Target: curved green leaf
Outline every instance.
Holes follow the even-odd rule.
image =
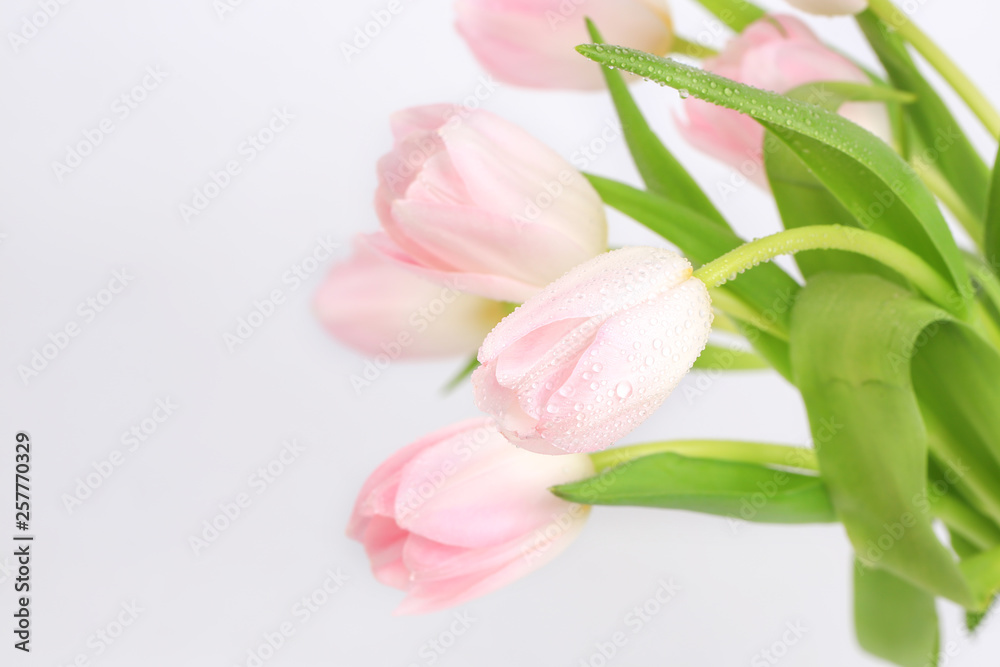
[[[706,347],[693,365],[694,370],[708,370],[727,371],[768,369],[772,367],[758,354],[742,350],[718,346],[710,343]]]
[[[1000,356],[994,348],[962,324],[946,321],[933,324],[922,333],[921,344],[914,349],[911,362],[913,384],[926,422],[931,433],[932,450],[942,463],[955,472],[965,496],[996,522],[1000,523]]]
[[[962,569],[972,588],[975,593],[975,605],[974,610],[982,612],[987,610],[995,597],[1000,591],[1000,546],[970,557],[962,562]]]
[[[685,206],[727,229],[731,229],[729,224],[688,172],[676,159],[652,130],[632,97],[624,78],[617,71],[601,68],[622,126],[622,131],[636,166],[647,187],[652,191]],[[587,18],[587,25],[591,38],[598,43],[604,42],[594,23]]]
[[[991,180],[985,222],[985,238],[983,246],[983,252],[987,263],[996,275],[1000,275],[1000,149],[999,149],[994,163]]]
[[[927,496],[928,452],[927,435],[910,378],[910,359],[922,332],[930,324],[951,318],[947,313],[895,285],[875,276],[828,273],[815,276],[800,293],[792,315],[791,353],[794,375],[805,402],[818,452],[821,473],[859,559],[868,566],[881,568],[929,592],[973,608],[974,596],[950,550],[940,543],[933,530]]]
[[[940,636],[937,612],[933,595],[884,570],[868,568],[856,561],[854,583],[854,606],[856,635],[861,646],[870,653],[903,667],[926,667],[937,664]]]
[[[661,453],[639,458],[610,469],[590,479],[552,488],[554,494],[569,501],[593,505],[626,505],[688,510],[757,522],[780,523],[811,523],[836,521],[833,509],[821,479],[755,464],[688,457],[672,453]]]
[[[908,158],[924,151],[934,157],[931,167],[940,172],[972,214],[981,218],[985,209],[989,172],[981,157],[966,136],[946,105],[922,75],[910,56],[903,40],[893,32],[872,12],[866,11],[856,16],[858,23],[895,86],[916,96],[916,101],[903,108],[902,114],[914,131],[917,139],[912,149],[905,154]]]
[[[745,0],[697,0],[702,6],[717,17],[724,23],[736,32],[741,32],[750,24],[766,16],[766,12],[759,7]]]
[[[468,379],[476,369],[480,365],[477,356],[473,355],[466,363],[445,385],[442,389],[442,393],[449,394]]]
[[[816,224],[840,225],[860,228],[860,223],[826,188],[813,174],[807,165],[789,148],[768,133],[765,140],[765,166],[768,179],[784,228],[789,229]],[[795,255],[795,260],[805,278],[826,271],[833,271],[876,274],[895,282],[906,283],[899,275],[884,264],[873,259],[850,252],[824,250],[802,252]]]
[[[940,271],[953,284],[957,306],[966,306],[973,295],[961,253],[931,193],[908,165],[888,146],[863,129],[840,116],[813,105],[749,86],[664,58],[618,46],[585,45],[576,48],[584,55],[607,66],[635,73],[703,100],[750,115],[768,129],[806,164],[816,177],[859,222],[862,227],[881,234],[907,247]]]
[[[788,97],[814,104],[830,111],[836,111],[845,103],[850,101],[865,102],[888,102],[900,104],[908,104],[914,102],[918,97],[912,93],[896,89],[886,85],[866,84],[844,81],[817,81],[796,87],[786,93]]]

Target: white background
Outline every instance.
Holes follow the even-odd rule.
[[[365,360],[328,338],[310,314],[310,299],[327,267],[295,291],[281,277],[329,234],[345,256],[352,234],[373,229],[374,162],[391,145],[386,115],[409,105],[461,101],[474,92],[483,73],[453,30],[451,2],[403,0],[403,12],[349,64],[338,47],[386,1],[337,2],[248,0],[221,20],[210,0],[159,2],[108,0],[68,3],[16,53],[6,38],[0,48],[2,171],[0,178],[0,350],[2,543],[8,544],[14,436],[28,430],[34,441],[34,650],[28,657],[10,648],[14,593],[9,575],[0,571],[0,664],[69,665],[81,655],[99,665],[246,665],[248,651],[288,620],[296,632],[266,665],[422,666],[599,665],[594,646],[624,629],[629,639],[611,665],[748,665],[795,621],[807,628],[782,665],[878,665],[855,646],[851,624],[850,553],[840,527],[743,526],[695,514],[598,507],[578,543],[545,570],[461,609],[475,620],[442,656],[429,651],[428,640],[450,643],[451,611],[420,617],[392,617],[401,594],[373,581],[361,548],[342,535],[351,504],[365,476],[390,452],[429,431],[476,414],[467,389],[443,398],[438,389],[462,362],[393,364],[358,395],[349,384]],[[691,401],[680,392],[628,439],[725,437],[805,444],[809,434],[796,391],[772,374],[748,374],[714,382]],[[528,129],[568,157],[598,136],[613,114],[605,95],[537,92],[500,87],[483,105]],[[1000,8],[992,3],[927,0],[915,15],[994,98],[1000,98],[994,43]],[[676,93],[644,84],[635,90],[657,128],[747,237],[777,228],[773,204],[751,185],[722,201],[716,188],[731,172],[687,148],[670,121],[680,105]],[[178,210],[277,109],[287,109],[295,119],[201,214],[185,224]],[[112,111],[114,100],[140,83],[148,66],[168,75],[61,183],[51,165]],[[956,665],[995,665],[1000,633],[995,625],[971,642],[960,629],[957,609],[943,607]],[[222,338],[273,288],[288,300],[233,354]],[[253,505],[196,557],[188,539],[241,492],[250,492]],[[17,370],[57,332],[75,321],[82,330],[38,376],[23,382]],[[306,449],[260,496],[250,490],[248,476],[279,454],[284,439],[294,439]],[[180,407],[136,452],[126,452],[120,434],[151,415],[157,399],[169,398]],[[125,459],[85,502],[68,512],[63,498],[116,449]],[[339,569],[350,581],[304,624],[292,606]],[[656,592],[665,577],[683,590],[636,634],[625,617]],[[135,279],[90,323],[77,310],[123,268]],[[98,656],[94,637],[132,600],[142,609],[136,622]],[[813,20],[830,40],[871,60],[851,20]],[[595,172],[635,180],[621,139],[590,167]],[[674,0],[680,31],[693,38],[710,26],[689,0]],[[9,0],[0,12],[4,35],[39,9],[35,1]],[[614,217],[611,243],[658,243],[634,223]],[[970,121],[976,140],[986,149],[986,136]]]

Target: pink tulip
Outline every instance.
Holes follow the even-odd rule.
[[[673,41],[671,21],[665,0],[456,0],[457,29],[485,69],[501,81],[515,85],[538,88],[603,89],[604,81],[599,68],[579,56],[573,48],[578,45],[591,42],[583,20],[588,17],[594,20],[607,42],[662,55],[668,52]]]
[[[462,293],[429,281],[402,268],[371,248],[372,241],[389,248],[392,242],[381,234],[357,238],[353,256],[332,269],[314,297],[314,309],[320,321],[336,339],[371,357],[386,355],[392,359],[432,357],[469,354],[475,350],[492,327],[503,316],[504,308],[500,303]]]
[[[836,15],[843,15],[856,14],[866,9],[868,5],[867,0],[788,0],[789,4],[803,11],[815,14],[831,16]]]
[[[394,454],[369,477],[362,488],[349,523],[348,536],[363,543],[377,580],[408,592],[397,613],[424,613],[454,606],[497,589],[537,569],[560,553],[580,532],[590,508],[562,501],[547,490],[551,486],[593,476],[594,466],[586,455],[569,458],[544,457],[512,448],[487,419],[480,418],[460,423],[426,436]]]
[[[793,17],[785,15],[772,15],[753,23],[740,35],[731,40],[719,56],[704,61],[703,65],[706,70],[746,84],[783,94],[806,83],[838,81],[867,84],[871,83],[864,73],[850,61],[826,47],[805,24]],[[687,98],[684,103],[688,120],[683,129],[685,137],[696,147],[741,171],[759,185],[768,187],[763,164],[763,128],[750,117],[694,98]],[[883,103],[844,103],[838,113],[886,140],[891,136],[888,114]]]
[[[668,396],[705,347],[711,327],[713,309],[704,283],[692,277],[688,261],[672,251],[646,247],[630,247],[604,254],[571,271],[505,318],[487,337],[479,353],[480,366],[472,376],[476,405],[498,420],[498,428],[513,444],[541,454],[589,452],[606,448],[646,419]]]
[[[561,157],[522,130],[491,113],[446,105],[435,105],[409,109],[392,115],[395,148],[380,160],[376,209],[384,228],[401,250],[385,254],[428,277],[492,299],[521,302],[572,267],[606,250],[607,228],[602,201],[584,177]]]

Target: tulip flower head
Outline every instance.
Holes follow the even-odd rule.
[[[733,80],[778,93],[785,93],[804,84],[817,83],[818,102],[826,98],[820,82],[839,81],[870,85],[870,81],[863,71],[846,58],[826,47],[804,23],[789,15],[770,15],[752,24],[741,34],[730,41],[719,56],[704,61],[703,66],[706,70]],[[764,129],[749,116],[691,97],[683,101],[688,122],[682,122],[685,138],[698,148],[727,164],[739,169],[761,187],[767,187],[763,158]],[[884,104],[873,102],[850,102],[840,106],[840,114],[887,141],[892,137],[888,115]]]
[[[693,277],[690,263],[673,251],[648,247],[630,247],[606,253],[572,270],[504,319],[485,340],[478,355],[481,365],[472,376],[476,405],[495,418],[502,433],[517,446],[546,455],[603,450],[645,420],[670,394],[707,344],[713,313],[706,285]]]
[[[503,316],[504,304],[464,293],[430,281],[403,268],[372,248],[372,242],[384,248],[392,247],[392,241],[379,234],[357,239],[353,255],[347,260],[334,266],[315,295],[313,306],[317,317],[333,337],[368,356],[386,355],[392,358],[426,358],[463,355],[475,351],[489,331]]]
[[[348,536],[364,544],[377,580],[408,592],[397,613],[424,613],[454,606],[502,587],[547,563],[565,548],[581,530],[590,508],[561,500],[548,491],[548,487],[593,476],[595,467],[586,455],[571,457],[545,457],[513,448],[487,419],[479,418],[444,428],[398,451],[373,472],[361,490],[348,527]]]
[[[523,87],[595,90],[604,88],[604,80],[599,68],[579,57],[574,46],[591,41],[585,26],[585,16],[594,20],[608,42],[662,55],[668,53],[673,41],[672,26],[666,0],[457,0],[457,28],[480,63],[500,81]]]
[[[446,105],[433,105],[401,111],[392,117],[395,148],[380,160],[376,211],[395,248],[385,249],[385,255],[430,279],[496,300],[521,302],[573,267],[606,250],[607,227],[602,200],[583,176],[560,156],[516,126],[488,112]]]

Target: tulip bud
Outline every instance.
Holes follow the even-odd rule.
[[[866,9],[868,5],[867,0],[788,0],[789,4],[801,10],[809,13],[829,16],[838,15],[845,15],[856,14]]]
[[[538,453],[590,452],[606,448],[645,420],[670,394],[705,347],[711,329],[712,307],[706,286],[692,275],[691,264],[673,251],[647,247],[630,247],[607,253],[575,268],[504,319],[487,337],[478,353],[481,364],[472,377],[477,406],[497,420],[500,431],[516,445]]]
[[[606,250],[607,226],[602,201],[588,181],[560,156],[517,127],[488,112],[441,104],[410,109],[393,115],[392,126],[396,141],[394,150],[380,160],[376,208],[384,229],[404,253],[394,258],[431,279],[495,300],[521,302],[573,267]]]
[[[706,70],[739,82],[782,94],[807,83],[817,83],[815,100],[807,100],[817,104],[827,99],[821,82],[840,81],[871,85],[870,81],[863,71],[843,56],[826,47],[804,23],[789,15],[772,15],[753,23],[741,34],[731,40],[719,56],[704,61],[703,66]],[[682,124],[684,137],[696,147],[739,170],[761,187],[767,187],[763,150],[764,129],[749,116],[693,98],[683,101],[688,122]],[[892,137],[885,104],[873,102],[850,102],[840,106],[840,114],[887,141]]]
[[[388,355],[391,359],[436,357],[468,354],[475,350],[493,325],[503,316],[504,306],[497,302],[462,293],[457,290],[431,282],[403,268],[372,248],[373,237],[384,248],[391,247],[392,241],[380,234],[356,239],[353,257],[333,267],[315,295],[314,310],[319,320],[335,338],[369,356]]]
[[[457,0],[457,27],[478,60],[497,79],[514,85],[539,88],[582,89],[600,89],[605,85],[600,69],[576,54],[575,46],[592,41],[587,32],[584,19],[588,17],[594,21],[608,43],[626,46],[661,55],[668,53],[674,38],[666,0]]]
[[[537,569],[560,553],[580,532],[590,508],[559,499],[548,491],[548,487],[593,476],[595,468],[587,455],[557,458],[540,456],[511,447],[488,419],[479,418],[448,427],[418,440],[390,457],[367,479],[359,495],[348,528],[348,536],[363,543],[378,581],[406,591],[408,595],[396,613],[424,613],[454,606],[497,589]]]

